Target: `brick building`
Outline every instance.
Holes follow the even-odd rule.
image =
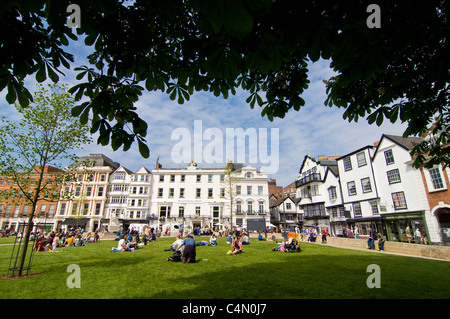
[[[30,194],[34,191],[34,187],[39,178],[41,170],[37,165],[33,174],[24,174],[15,182],[11,176],[0,176],[0,191],[4,191],[17,190],[17,196],[6,199],[4,197],[0,198],[0,227],[3,229],[9,229],[12,231],[21,231],[20,223],[28,222],[28,217],[32,210],[31,204],[25,197],[19,186],[25,187],[24,191]],[[55,177],[55,173],[59,173],[60,169],[50,166],[44,166],[43,175],[43,183],[47,185],[48,191],[41,192],[40,198],[37,202],[34,220],[35,227],[39,227],[43,230],[49,230],[53,227],[54,221],[54,216],[57,204],[57,200],[52,200],[47,192],[54,192],[59,193],[59,189]]]

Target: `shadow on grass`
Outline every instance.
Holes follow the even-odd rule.
[[[154,290],[154,293],[133,296],[133,298],[156,298],[179,299],[185,298],[210,299],[256,299],[343,298],[357,299],[378,298],[440,298],[448,294],[449,279],[447,264],[426,260],[411,260],[411,258],[356,251],[323,246],[307,247],[302,253],[269,252],[264,262],[248,263],[252,253],[233,256],[223,256],[223,269],[197,273],[196,267],[208,268],[209,260],[194,264],[183,265],[186,272],[193,274],[183,279],[189,282],[178,289]],[[380,278],[381,288],[368,288],[367,281],[372,272],[367,269],[370,264],[380,265]],[[248,259],[241,264],[237,258]],[[174,281],[179,280],[174,273]],[[235,265],[229,261],[234,258]]]

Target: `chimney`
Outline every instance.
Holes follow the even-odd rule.
[[[162,163],[161,165],[158,161],[158,163],[156,163],[156,169],[161,169],[162,167]]]

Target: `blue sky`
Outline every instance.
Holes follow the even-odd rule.
[[[212,129],[216,132],[222,132],[225,141],[226,129],[254,129],[258,132],[260,128],[266,129],[269,135],[277,129],[279,133],[279,144],[278,170],[269,176],[275,178],[279,186],[286,186],[297,179],[300,166],[306,154],[315,157],[319,155],[344,155],[366,145],[370,145],[379,140],[382,134],[402,135],[407,124],[384,122],[382,126],[370,125],[363,118],[357,123],[350,123],[342,118],[343,110],[335,107],[331,108],[324,105],[326,97],[325,86],[321,80],[328,79],[334,74],[329,65],[329,61],[320,60],[309,66],[309,78],[311,82],[303,96],[307,104],[299,111],[291,110],[284,119],[275,119],[272,123],[266,118],[261,117],[261,109],[257,105],[253,110],[245,101],[249,93],[241,91],[227,99],[216,97],[211,93],[194,93],[190,100],[181,105],[169,99],[167,94],[159,92],[145,92],[137,103],[138,113],[148,124],[147,142],[150,149],[150,158],[146,159],[142,158],[137,149],[137,142],[129,151],[124,152],[120,149],[114,152],[109,146],[96,145],[96,135],[93,143],[76,152],[79,157],[91,153],[102,153],[131,170],[135,171],[142,165],[151,170],[155,167],[156,159],[165,167],[185,167],[185,163],[176,163],[171,152],[179,141],[171,139],[172,133],[180,127],[194,136],[194,121],[201,121],[203,134],[207,129]],[[84,45],[82,39],[70,44],[69,51],[76,56],[71,68],[88,63],[85,58],[89,51]],[[18,116],[13,107],[8,105],[5,99],[6,89],[0,95],[0,113],[17,121]],[[75,73],[67,69],[65,77],[60,76],[60,83],[76,84]],[[208,163],[204,161],[197,164],[201,167],[223,167],[227,159],[224,152],[223,163]],[[248,146],[236,145],[234,154],[248,154]],[[32,76],[26,79],[26,86],[30,91],[34,91],[36,82]],[[253,167],[267,166],[258,159],[258,163],[250,163]],[[210,142],[203,137],[203,150]],[[270,141],[265,142],[270,152]],[[265,141],[257,140],[260,145]],[[236,162],[237,157],[232,159]]]

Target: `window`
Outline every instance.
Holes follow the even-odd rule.
[[[184,188],[180,188],[180,196],[179,194],[180,198],[184,198],[185,189]]]
[[[213,181],[213,175],[208,175],[208,183],[212,183]]]
[[[291,210],[291,203],[286,203],[286,209]]]
[[[248,178],[253,178],[253,174],[250,172],[249,172],[245,174],[245,177]]]
[[[330,200],[335,199],[337,198],[336,187],[334,186],[332,186],[328,188],[329,198]]]
[[[15,205],[14,214],[13,212],[13,217],[18,217],[20,208],[21,207],[17,205],[16,207]]]
[[[171,198],[175,197],[174,196],[174,188],[169,188],[169,193],[168,197]]]
[[[252,195],[252,186],[247,186],[247,195]]]
[[[224,182],[225,180],[225,176],[226,175],[222,174],[220,176],[220,182]]]
[[[181,175],[181,182],[185,182],[185,175]]]
[[[158,188],[158,196],[159,198],[163,197],[163,188]]]
[[[400,174],[399,173],[399,169],[392,169],[394,170],[387,171],[387,176],[389,184],[392,184],[401,182]]]
[[[319,193],[319,185],[312,185],[311,188],[311,195],[313,196],[317,196],[321,195]]]
[[[169,206],[161,206],[160,209],[160,217],[170,217],[170,213],[171,207]]]
[[[241,213],[242,209],[242,203],[241,201],[237,201],[236,204],[236,213]]]
[[[372,214],[375,215],[379,215],[378,205],[376,201],[374,201],[370,202],[370,203],[372,211]]]
[[[432,168],[434,169],[429,169],[429,171],[431,179],[434,189],[435,190],[444,188],[444,186],[439,168]]]
[[[198,205],[195,209],[195,214],[198,216],[200,216],[201,211],[201,207],[198,207]]]
[[[327,215],[326,214],[325,211],[325,207],[323,203],[320,204],[307,205],[303,206],[303,208],[306,217],[323,216]]]
[[[197,188],[196,191],[196,198],[200,198],[201,196],[201,188]]]
[[[40,212],[39,215],[40,217],[44,217],[46,208],[46,204],[42,204],[40,208]]]
[[[264,213],[265,209],[264,211],[264,201],[260,201],[259,204],[259,212],[260,214]]]
[[[223,198],[225,197],[225,188],[220,188],[220,197]]]
[[[196,177],[196,181],[199,182],[201,182],[201,175],[197,175]]]
[[[385,155],[386,165],[389,165],[395,163],[393,155],[392,149],[385,151],[384,154]]]
[[[75,190],[75,196],[80,196],[81,188],[82,187],[76,187]]]
[[[359,202],[355,202],[357,203],[353,203],[353,207],[354,217],[361,217],[362,215],[361,206]]]
[[[253,211],[253,202],[248,202],[248,213],[250,213],[250,215]]]
[[[95,215],[100,215],[101,205],[101,203],[96,203],[95,210]]]
[[[115,173],[113,177],[113,179],[124,180],[125,178],[125,173]],[[103,174],[102,176],[104,176]]]
[[[397,193],[392,193],[392,197],[395,210],[400,209],[405,209],[407,208],[406,201],[404,194],[404,192],[395,192]]]
[[[365,153],[363,152],[361,152],[356,155],[357,156],[357,160],[358,166],[359,167],[367,165],[366,160]]]
[[[7,207],[5,213],[5,217],[10,217],[10,213],[12,208],[12,205],[11,204],[7,205]]]
[[[86,196],[89,196],[87,197],[91,196],[92,192],[92,187],[87,187],[86,192]]]
[[[240,195],[241,193],[241,186],[237,185],[236,188],[236,195]]]
[[[178,217],[179,217],[183,218],[184,216],[184,206],[180,206],[179,208],[179,212]]]
[[[372,191],[371,186],[370,180],[368,177],[366,178],[361,179],[361,182],[363,193],[371,192]]]
[[[29,207],[28,205],[24,205],[22,212],[22,217],[26,217],[28,214]],[[1,212],[0,210],[0,214],[1,216]],[[53,207],[55,206],[53,205],[52,205]]]
[[[170,182],[175,182],[175,175],[170,175]]]
[[[355,182],[353,181],[347,183],[348,191],[348,195],[350,196],[355,195],[357,194],[356,189]]]
[[[98,192],[98,197],[102,197],[103,195],[103,187],[99,187]]]
[[[100,181],[103,182],[105,181],[105,174],[101,174],[100,177]]]
[[[346,171],[352,170],[351,158],[349,157],[347,157],[343,159],[344,169]]]
[[[164,175],[160,175],[159,180],[160,182],[164,182]]]
[[[88,213],[89,205],[89,203],[84,203],[83,208],[82,214],[85,215],[89,214]]]
[[[263,195],[263,186],[258,186],[258,195],[261,195],[259,196]]]
[[[66,207],[66,203],[62,203],[60,207],[59,215],[64,215]]]
[[[213,196],[213,188],[208,188],[208,198],[212,198]]]

